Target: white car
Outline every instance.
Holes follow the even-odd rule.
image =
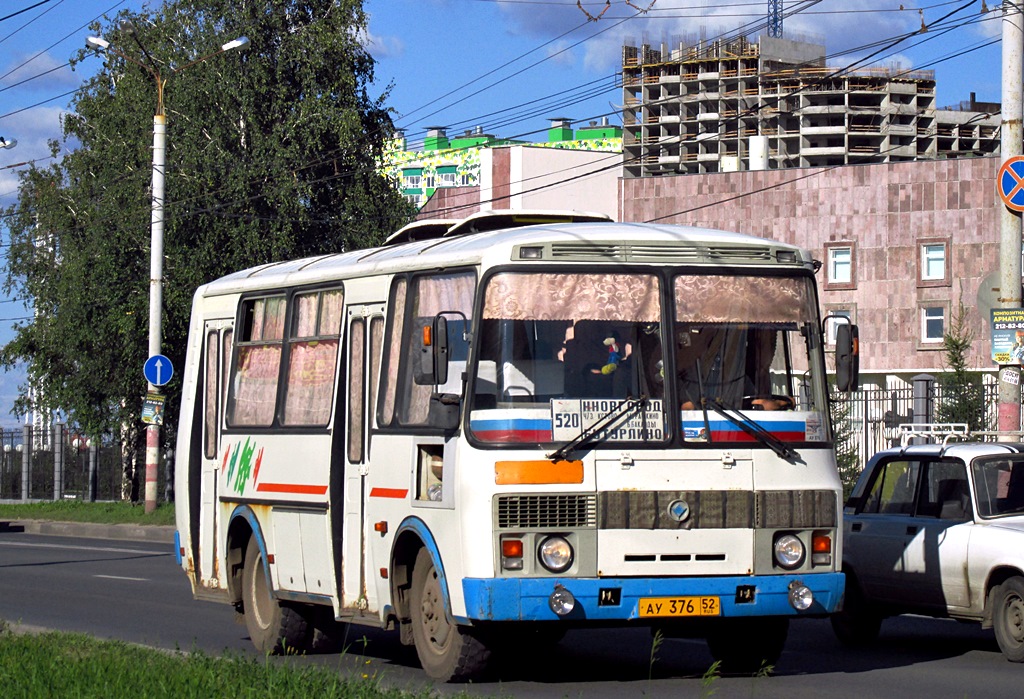
[[[861,475],[845,507],[843,521],[843,569],[847,576],[843,610],[832,617],[832,626],[843,644],[865,644],[877,637],[884,617],[910,613],[980,622],[984,628],[993,627],[999,647],[1009,661],[1024,662],[1024,443],[955,442],[947,444],[914,445],[885,450],[875,455]]]

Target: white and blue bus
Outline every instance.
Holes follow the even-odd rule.
[[[517,640],[554,643],[569,629],[643,624],[669,637],[703,637],[725,668],[751,672],[777,660],[791,619],[832,614],[842,598],[841,497],[829,412],[826,356],[814,274],[818,264],[795,246],[733,233],[691,227],[620,223],[581,213],[491,212],[466,219],[412,224],[374,248],[254,267],[206,284],[195,293],[186,363],[176,466],[178,556],[197,598],[227,602],[241,612],[256,648],[270,652],[308,648],[317,630],[329,637],[352,622],[397,629],[433,679],[456,681],[474,678]],[[842,326],[836,354],[838,382],[848,389],[856,382],[855,327]]]

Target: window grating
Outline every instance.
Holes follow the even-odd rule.
[[[594,259],[613,260],[623,262],[655,261],[667,263],[706,262],[719,261],[756,262],[773,262],[772,248],[768,246],[750,247],[746,246],[706,245],[606,244],[588,242],[574,243],[552,243],[550,249],[550,259],[575,259],[579,260]]]
[[[596,496],[592,494],[564,494],[562,495],[507,495],[499,497],[497,505],[498,525],[500,529],[550,528],[595,528],[597,518]]]

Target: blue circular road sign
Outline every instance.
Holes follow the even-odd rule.
[[[1007,207],[1014,211],[1024,212],[1024,156],[1015,156],[1006,160],[1001,167],[997,177],[1000,196]]]
[[[169,382],[174,373],[172,365],[169,359],[163,355],[153,355],[148,358],[144,365],[144,376],[149,383],[155,386],[164,386]]]

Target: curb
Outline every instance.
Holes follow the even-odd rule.
[[[138,525],[128,524],[100,524],[35,520],[0,521],[0,532],[23,532],[33,534],[59,536],[138,541],[173,544],[175,531],[173,526]]]

